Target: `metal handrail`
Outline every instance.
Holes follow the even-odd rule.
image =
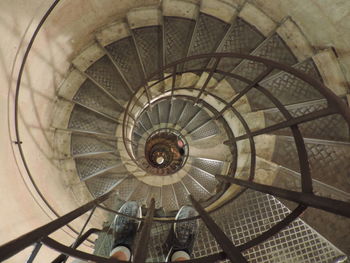
[[[82,215],[88,211],[92,209],[98,204],[108,199],[111,194],[112,193],[108,193],[84,205],[61,217],[44,225],[33,230],[23,235],[18,238],[6,243],[0,247],[0,261],[6,260],[17,253],[29,246],[35,243],[41,242],[42,239],[47,237],[54,232],[59,229],[63,227],[78,217]]]
[[[128,149],[127,143],[131,141],[126,135],[130,117],[134,122],[136,118],[130,116],[132,101],[138,101],[137,95],[142,96],[147,95],[148,106],[156,102],[159,98],[152,99],[149,92],[152,87],[168,78],[172,78],[172,88],[168,92],[173,96],[175,90],[181,90],[175,86],[176,77],[190,72],[197,73],[209,72],[209,76],[202,87],[198,89],[190,88],[199,91],[195,101],[200,101],[201,94],[206,94],[221,99],[205,89],[214,73],[237,79],[246,83],[248,87],[240,93],[241,97],[252,88],[262,91],[275,105],[286,118],[286,121],[259,131],[251,132],[243,117],[235,109],[232,102],[223,101],[226,105],[224,110],[231,110],[242,123],[246,131],[245,135],[228,140],[227,145],[245,139],[249,139],[252,157],[249,181],[242,181],[228,177],[216,177],[220,180],[223,180],[259,191],[269,193],[301,203],[297,208],[281,221],[265,232],[242,245],[236,247],[225,238],[223,233],[214,236],[225,251],[200,258],[183,262],[211,262],[233,257],[237,257],[244,261],[239,252],[256,245],[271,237],[293,221],[310,205],[334,213],[349,217],[350,204],[348,203],[328,198],[320,198],[312,194],[312,182],[307,160],[307,156],[303,139],[298,129],[298,124],[336,113],[341,114],[348,124],[350,124],[350,111],[343,101],[320,82],[300,71],[291,67],[272,60],[245,54],[231,53],[212,53],[184,58],[163,67],[158,72],[151,74],[147,80],[137,89],[127,105],[123,121],[123,139],[125,147],[130,157],[134,160]],[[47,236],[66,225],[81,215],[97,206],[103,208],[98,205],[109,197],[109,193],[88,203],[61,217],[55,211],[46,200],[33,180],[23,152],[19,130],[18,120],[19,114],[18,104],[22,78],[26,62],[36,38],[47,18],[61,0],[55,0],[40,21],[29,42],[24,55],[17,78],[15,98],[15,129],[16,143],[25,168],[34,187],[42,199],[58,218],[49,223],[5,244],[0,247],[0,261],[5,260],[34,243],[42,243],[65,254],[87,260],[93,260],[97,262],[120,262],[117,260],[104,258],[76,250],[77,245],[87,238],[88,234],[93,230],[89,230],[70,247],[63,245]],[[251,81],[235,74],[216,69],[222,58],[235,58],[248,60],[264,64],[269,69],[277,69],[291,74],[309,84],[327,99],[328,105],[327,109],[297,118],[293,118],[282,104],[271,94],[259,85],[259,79]],[[255,164],[255,153],[254,136],[275,130],[291,126],[297,148],[299,159],[301,163],[302,187],[302,193],[296,193],[253,183]],[[177,66],[189,61],[202,58],[215,59],[214,67],[192,70],[178,71]],[[200,215],[186,220],[192,220],[198,218],[204,219],[210,231],[218,230],[217,225],[210,218],[207,212],[192,198],[192,203]],[[137,219],[147,222],[146,227],[143,231],[143,236],[148,237],[153,218],[154,201],[146,219],[142,218]],[[141,249],[138,255],[138,259],[143,262],[145,258],[145,250]],[[170,69],[171,75],[159,77],[166,69]],[[148,80],[153,80],[156,76],[158,80],[151,85],[148,85]],[[220,117],[225,112],[220,112]],[[71,228],[77,235],[77,231]],[[142,88],[143,92],[139,93]]]
[[[305,144],[301,132],[299,131],[298,124],[334,114],[341,114],[347,123],[350,124],[350,112],[348,108],[342,100],[320,82],[302,72],[291,67],[274,61],[250,55],[229,53],[214,53],[184,58],[178,61],[164,67],[161,71],[163,72],[167,69],[172,68],[172,73],[158,80],[157,82],[147,86],[150,89],[168,78],[172,78],[172,85],[171,89],[164,92],[170,92],[171,96],[174,96],[174,91],[182,89],[175,87],[175,81],[178,75],[181,76],[186,73],[202,73],[210,70],[209,76],[202,87],[183,88],[200,91],[195,100],[198,102],[202,94],[213,96],[226,105],[217,117],[221,117],[226,110],[231,110],[241,122],[247,133],[226,142],[228,145],[244,139],[248,139],[250,143],[252,154],[250,171],[252,172],[247,181],[239,180],[225,176],[216,177],[218,180],[232,183],[240,185],[244,187],[282,197],[300,203],[298,207],[281,221],[272,228],[250,241],[240,246],[240,249],[246,249],[251,246],[255,245],[269,238],[285,227],[298,217],[308,206],[315,207],[330,212],[348,217],[350,217],[350,204],[348,203],[328,198],[319,197],[313,194],[312,185],[312,181]],[[302,192],[300,193],[291,191],[287,192],[282,189],[275,187],[261,185],[251,182],[254,178],[255,162],[255,151],[254,136],[287,127],[290,127],[294,138],[300,163]],[[326,99],[328,103],[328,108],[298,117],[293,117],[281,102],[267,90],[258,84],[259,82],[275,69],[281,70],[293,75],[307,83],[320,92]],[[253,88],[257,89],[263,93],[275,106],[287,120],[278,124],[252,132],[244,119],[233,106],[235,102]],[[222,58],[237,58],[249,60],[264,64],[268,68],[254,80],[250,80],[232,73],[218,70],[214,67],[210,69],[188,70],[180,72],[176,70],[178,65],[188,61],[202,58],[207,58],[219,60]],[[220,99],[214,94],[205,89],[214,73],[237,79],[246,83],[247,87],[237,95],[234,100],[228,103]],[[123,132],[124,144],[126,141],[126,135],[128,131],[128,124],[129,108],[133,109],[132,102],[137,102],[137,100],[131,99],[126,108],[123,121]],[[219,244],[223,244],[226,249],[225,257],[230,254],[227,249],[231,246],[231,250],[238,251],[233,244],[229,245],[227,239],[223,238],[219,235],[217,240]],[[206,211],[201,209],[199,204],[192,198],[192,203],[196,207],[202,219],[208,218]],[[217,233],[217,228],[212,220],[207,219],[207,227],[213,231],[212,233]],[[133,157],[125,143],[125,146],[131,159]],[[160,98],[150,99],[155,103],[164,97]],[[203,261],[199,260],[198,262],[207,262],[203,257]],[[134,120],[138,118],[138,116],[133,116]],[[218,258],[223,255],[217,254]],[[150,105],[145,105],[144,108],[148,107]],[[159,75],[158,72],[153,75]],[[230,257],[235,256],[232,253]],[[214,66],[218,66],[217,62]]]
[[[202,218],[210,231],[215,234],[214,236],[224,251],[204,257],[190,260],[184,262],[210,262],[216,260],[229,258],[239,260],[236,262],[246,262],[245,258],[241,255],[241,251],[245,250],[266,240],[278,232],[289,224],[299,216],[308,206],[313,206],[331,212],[345,216],[350,218],[350,204],[345,202],[322,197],[318,197],[312,194],[312,181],[308,181],[310,174],[302,170],[302,180],[304,180],[304,186],[301,193],[297,193],[292,191],[283,190],[279,188],[257,184],[252,182],[254,175],[250,176],[248,181],[239,180],[225,176],[218,176],[218,180],[223,180],[259,191],[275,195],[301,203],[298,207],[281,221],[271,228],[255,238],[237,247],[232,244],[219,229],[215,222],[210,218],[209,213],[204,210],[197,201],[191,198],[193,205],[197,210],[199,214],[198,218]],[[49,234],[62,227],[108,198],[109,193],[75,210],[68,214],[32,231],[27,234],[0,247],[0,260],[5,260],[30,245],[35,243],[40,242],[67,255],[87,260],[93,260],[97,262],[120,262],[117,260],[104,258],[76,250],[76,246],[71,247],[67,247],[48,237]],[[331,96],[327,97],[329,108],[307,116],[294,118],[288,116],[285,107],[270,94],[263,90],[266,96],[270,98],[279,110],[286,115],[287,121],[281,123],[270,129],[277,129],[287,127],[294,127],[294,137],[298,148],[299,146],[299,158],[304,149],[303,138],[298,136],[297,124],[339,112],[349,124],[349,111],[343,112],[344,106],[339,98],[335,99]],[[249,139],[252,144],[252,149],[255,149],[253,138],[260,132],[251,132],[243,117],[236,111],[232,105],[227,104],[228,109],[232,109],[234,113],[241,121],[246,130],[246,135],[235,138],[231,141],[226,142],[229,144],[242,139]],[[153,220],[154,200],[153,202],[152,209],[148,210],[148,215],[146,219],[138,219],[143,221],[148,222],[142,232],[146,239],[149,237],[150,227]],[[147,251],[143,248],[138,250],[138,262],[144,262]],[[202,88],[200,93],[209,95],[214,97],[222,102],[223,100]],[[255,162],[251,162],[251,171],[254,171]],[[268,129],[262,129],[262,134],[270,130]],[[182,89],[172,87],[172,91]],[[251,84],[250,80],[246,80],[247,84]],[[255,151],[251,154],[255,157]],[[189,89],[197,90],[194,87]]]
[[[246,83],[252,87],[258,87],[265,92],[267,91],[257,84],[260,79],[255,83],[255,82],[238,75],[213,68],[209,68],[181,71],[176,70],[177,66],[189,61],[202,58],[218,59],[225,58],[235,58],[244,59],[260,63],[262,63],[268,67],[269,72],[273,69],[281,70],[291,74],[309,84],[320,92],[327,100],[330,109],[335,111],[329,113],[333,113],[337,112],[342,115],[347,122],[350,123],[350,114],[348,109],[342,100],[320,82],[311,77],[303,72],[278,62],[255,56],[236,53],[213,53],[209,54],[198,55],[184,58],[165,66],[160,70],[150,76],[148,80],[150,80],[157,76],[166,70],[166,69],[173,68],[173,72],[149,85],[147,85],[147,81],[136,90],[133,97],[129,101],[126,107],[123,120],[123,138],[125,147],[131,159],[136,163],[138,163],[129,148],[127,143],[129,138],[127,138],[127,128],[131,111],[134,107],[137,101],[140,101],[135,97],[137,93],[139,98],[146,92],[145,85],[149,89],[169,78],[175,79],[174,76],[181,75],[187,73],[202,73],[208,71],[237,79]],[[212,95],[214,95],[204,89],[199,88],[200,94],[205,93]],[[224,102],[226,104],[225,109],[232,109],[232,104]],[[176,89],[173,84],[171,90],[167,90],[172,94]],[[279,110],[283,112],[284,111],[283,107],[279,107],[276,105]],[[153,104],[159,99],[151,99]],[[138,116],[133,116],[134,121]],[[142,88],[144,92],[139,93]],[[144,108],[150,106],[145,104]],[[270,100],[273,96],[269,96]],[[273,99],[276,103],[276,98]],[[213,73],[209,76],[212,77]],[[134,105],[131,104],[135,101]],[[196,98],[198,101],[199,97]]]

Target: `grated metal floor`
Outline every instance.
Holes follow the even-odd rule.
[[[297,219],[285,229],[273,237],[257,246],[243,252],[243,254],[249,262],[308,263],[316,262],[319,263],[331,263],[336,258],[344,254],[302,220]],[[270,228],[290,213],[290,210],[279,201],[272,196],[249,190],[248,190],[232,203],[213,213],[212,216],[216,222],[230,239],[237,245],[245,243]],[[148,243],[149,251],[149,256],[146,262],[164,262],[168,249],[164,244],[172,224],[160,223],[156,222],[153,226],[151,233],[151,238]],[[193,257],[197,258],[222,251],[213,236],[209,233],[204,224],[200,222],[199,232],[194,246]],[[96,254],[103,256],[108,256],[109,249],[111,245],[112,240],[110,236],[106,237],[101,235],[99,239],[96,243]],[[101,241],[105,238],[105,242]]]

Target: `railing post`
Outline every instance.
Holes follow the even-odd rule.
[[[141,232],[135,251],[134,260],[135,263],[144,263],[147,257],[147,252],[148,246],[147,246],[150,235],[153,219],[155,207],[155,202],[154,198],[152,198],[150,204]]]
[[[223,250],[227,257],[231,262],[240,263],[244,263],[248,261],[243,257],[243,256],[240,251],[231,241],[214,221],[208,214],[194,198],[190,195],[189,197],[193,205],[193,206],[197,211],[201,217],[204,223],[215,239]]]
[[[105,201],[109,197],[110,193],[108,193],[88,203],[57,219],[29,232],[29,233],[23,235],[18,238],[11,241],[5,244],[0,247],[0,262],[9,258],[29,246],[54,232],[88,211],[92,208],[98,203]]]
[[[172,104],[172,100],[174,95],[174,93],[176,82],[176,78],[177,66],[176,64],[173,68],[172,76],[172,80],[171,95],[171,101],[170,101]]]
[[[75,241],[71,246],[73,248],[77,248],[78,244],[78,242],[80,239],[87,225],[91,218],[97,207],[96,205],[91,211],[87,219],[82,228]],[[65,263],[68,258],[68,256],[64,255],[64,259],[60,261]]]
[[[221,110],[215,118],[217,119],[224,114],[225,111],[229,109],[229,107],[234,106],[232,105],[245,95],[261,81],[273,71],[273,68],[271,67],[267,67],[264,71],[257,76],[249,85],[240,92]]]
[[[95,228],[91,228],[83,234],[80,238],[76,240],[75,244],[73,243],[70,247],[74,249],[75,249],[85,241],[91,234],[99,232],[104,230],[100,230]],[[50,263],[61,263],[65,261],[68,257],[67,255],[63,254],[61,254],[55,259]]]
[[[40,250],[42,246],[42,243],[41,242],[37,242],[35,245],[33,250],[31,254],[26,263],[30,263],[34,262],[34,260]]]
[[[198,95],[197,96],[196,101],[195,99],[195,104],[197,104],[201,96],[208,85],[210,81],[210,80],[214,74],[217,67],[221,59],[221,57],[215,57],[215,61],[213,67],[211,69],[205,82],[201,88]]]
[[[266,133],[270,133],[284,128],[288,128],[291,126],[300,124],[320,118],[331,115],[336,113],[336,110],[332,108],[325,108],[320,110],[305,114],[301,116],[297,117],[269,126],[255,131],[253,131],[249,134],[246,134],[238,136],[233,140],[230,140],[224,141],[225,146],[226,145],[232,144],[232,142],[236,142],[252,137],[258,136]]]
[[[307,206],[317,208],[329,212],[340,215],[350,218],[350,203],[325,197],[317,196],[311,193],[298,192],[272,186],[234,178],[226,176],[217,175],[216,177],[219,181],[223,181],[249,188],[260,192],[268,194],[301,204]]]

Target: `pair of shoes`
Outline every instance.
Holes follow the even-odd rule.
[[[190,255],[192,251],[198,227],[198,220],[189,220],[191,221],[178,222],[173,225],[167,241],[167,245],[170,249],[167,257],[167,261],[170,260],[172,255],[177,251],[184,251]],[[120,246],[126,246],[131,250],[133,243],[135,237],[140,224],[137,220],[128,217],[117,215],[114,221],[114,237],[115,239],[113,247]],[[119,212],[132,217],[142,217],[141,209],[136,202],[126,202],[119,210]],[[189,206],[183,206],[178,212],[175,218],[177,220],[193,217],[198,215],[195,209]]]

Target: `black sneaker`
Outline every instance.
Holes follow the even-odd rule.
[[[191,255],[197,232],[198,226],[198,220],[192,220],[188,221],[180,222],[174,224],[171,232],[169,235],[167,242],[170,249],[166,261],[170,261],[172,256],[174,252],[179,251],[184,251],[190,255]],[[189,206],[183,206],[178,212],[176,216],[176,220],[189,218],[194,217],[198,215],[197,211],[193,208]]]
[[[117,214],[114,220],[113,236],[115,237],[113,248],[119,246],[123,246],[127,247],[131,250],[137,231],[140,225],[140,221],[123,216]],[[127,202],[120,208],[118,212],[131,216],[140,218],[142,216],[141,209],[137,203],[137,202],[132,201]]]

